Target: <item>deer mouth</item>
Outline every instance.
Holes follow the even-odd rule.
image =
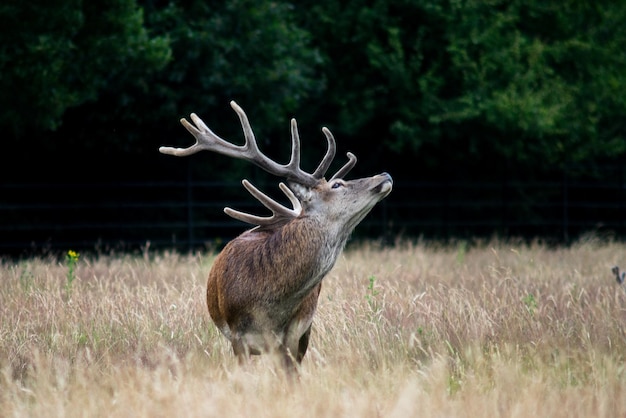
[[[381,182],[372,189],[374,193],[378,194],[382,194],[384,197],[390,193],[392,189],[393,183],[393,178],[386,172],[376,177],[382,177]]]

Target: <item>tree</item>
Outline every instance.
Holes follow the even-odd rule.
[[[617,115],[626,111],[626,75],[620,70],[626,63],[623,47],[626,36],[626,29],[621,23],[626,16],[626,6],[621,2],[585,2],[576,0],[564,2],[494,2],[476,1],[459,4],[451,1],[449,10],[440,16],[447,19],[448,33],[446,45],[460,93],[443,98],[441,111],[431,116],[431,121],[437,123],[450,122],[462,129],[463,125],[479,123],[480,130],[493,132],[492,145],[498,155],[513,161],[534,165],[540,162],[549,166],[556,166],[623,154],[626,150],[626,124]],[[486,141],[476,137],[473,141],[477,150]]]
[[[78,172],[83,179],[159,175],[159,164],[174,164],[160,161],[157,146],[179,140],[185,145],[190,139],[177,121],[196,111],[224,136],[236,138],[241,136],[236,117],[227,104],[234,99],[247,110],[260,141],[270,148],[284,148],[289,119],[303,100],[320,92],[325,82],[319,75],[319,55],[308,43],[308,35],[293,24],[293,7],[283,3],[242,0],[224,3],[195,0],[176,2],[117,0],[113,2],[56,0],[51,3],[10,3],[0,7],[4,28],[0,59],[3,112],[0,116],[0,124],[9,134],[11,150],[3,155],[26,164],[35,157],[41,160],[40,169],[63,177]],[[26,134],[31,145],[26,149],[20,145]],[[7,169],[7,176],[18,175]],[[206,114],[209,109],[218,114]]]
[[[22,2],[11,0],[0,5],[0,92],[0,106],[3,110],[0,114],[0,127],[14,139],[35,132],[54,130],[60,126],[64,113],[69,109],[97,99],[100,93],[112,84],[124,78],[132,78],[162,69],[171,57],[167,37],[151,37],[144,25],[142,11],[133,0],[100,1],[61,0]]]
[[[208,117],[207,122],[223,133],[241,136],[237,120],[227,103],[235,99],[246,111],[260,140],[274,147],[273,134],[288,132],[288,120],[307,98],[317,95],[324,87],[325,79],[321,76],[319,52],[309,45],[309,35],[295,24],[293,7],[288,4],[272,1],[239,0],[227,2],[191,0],[183,2],[171,3],[147,2],[146,9],[149,26],[155,33],[166,35],[171,40],[174,58],[171,64],[153,80],[154,85],[149,98],[152,103],[150,116],[131,111],[134,117],[172,120],[175,133],[180,132],[179,118],[195,112]],[[207,110],[217,113],[218,117],[207,116]],[[282,147],[284,134],[277,143]],[[158,129],[162,136],[163,126]]]
[[[540,2],[493,0],[480,0],[435,2],[426,0],[328,2],[306,2],[312,12],[302,16],[302,25],[311,32],[325,59],[329,84],[324,106],[337,115],[336,122],[348,135],[376,146],[383,141],[388,151],[420,160],[420,167],[453,167],[466,177],[465,166],[475,174],[488,167],[514,165],[540,170],[563,166],[568,163],[615,157],[626,153],[626,127],[621,116],[626,109],[626,82],[624,44],[626,37],[626,6],[623,2],[544,1]]]

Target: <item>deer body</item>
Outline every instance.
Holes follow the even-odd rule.
[[[196,137],[197,143],[188,149],[161,148],[161,152],[176,155],[188,155],[200,149],[206,149],[249,160],[270,172],[285,177],[289,182],[289,188],[281,182],[280,187],[295,208],[289,209],[265,195],[245,180],[243,184],[250,193],[274,213],[271,217],[260,217],[225,208],[225,212],[234,218],[257,225],[228,243],[216,258],[209,274],[207,285],[207,305],[211,318],[224,336],[231,342],[234,352],[242,361],[250,355],[271,352],[279,354],[287,367],[291,368],[302,360],[307,350],[311,326],[324,276],[331,270],[354,228],[380,200],[391,192],[392,178],[386,173],[371,177],[348,181],[341,179],[357,161],[349,152],[349,162],[327,182],[323,177],[334,156],[335,150],[334,140],[328,130],[324,129],[329,145],[326,155],[317,170],[311,175],[299,169],[299,141],[295,120],[292,120],[292,158],[287,166],[278,165],[259,152],[244,112],[232,101],[244,128],[246,142],[245,146],[236,146],[224,141],[211,132],[200,119],[193,115],[194,126],[183,120],[185,127]]]
[[[207,290],[207,303],[211,317],[225,336],[232,342],[235,354],[242,355],[277,350],[292,356],[304,356],[299,348],[300,338],[309,330],[316,307],[322,279],[332,266],[330,258],[321,266],[319,254],[326,250],[319,245],[321,236],[309,237],[302,241],[303,236],[290,223],[278,231],[266,232],[249,231],[229,243],[216,259],[209,275]],[[297,240],[292,242],[295,232]]]

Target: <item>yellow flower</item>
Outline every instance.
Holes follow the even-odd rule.
[[[72,250],[69,250],[67,254],[70,259],[74,261],[78,260],[80,254]]]

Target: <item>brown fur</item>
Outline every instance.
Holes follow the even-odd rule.
[[[319,236],[320,229],[307,224],[306,219],[298,219],[272,231],[248,231],[229,243],[217,257],[208,279],[207,290],[207,305],[212,318],[220,330],[228,329],[237,355],[257,353],[259,347],[248,347],[240,339],[250,332],[268,340],[277,339],[276,347],[266,346],[265,351],[277,348],[285,355],[294,356],[298,359],[304,357],[308,344],[308,333],[302,342],[299,334],[298,340],[288,340],[290,326],[295,325],[297,321],[310,322],[314,314],[323,276],[328,271],[319,271],[318,254],[323,250],[319,247],[325,240]]]

